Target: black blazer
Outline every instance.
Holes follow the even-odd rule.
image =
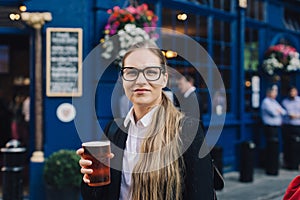
[[[204,133],[201,124],[198,120],[190,118],[185,118],[183,123],[182,134],[181,138],[184,144],[191,143],[191,144],[184,153],[183,157],[185,164],[185,174],[184,181],[183,200],[214,200],[213,177],[213,171],[211,158],[209,154],[200,159],[198,156],[200,148],[204,140]],[[111,182],[109,185],[97,187],[90,187],[82,181],[81,188],[82,196],[84,200],[119,200],[121,183],[121,178],[122,172],[111,168]],[[127,133],[125,133],[126,128],[122,127],[117,130],[115,134],[108,136],[111,142],[115,144],[117,148],[124,150],[125,148],[127,137]],[[121,169],[123,157],[123,152],[112,146],[111,152],[115,154],[115,157],[110,161],[114,166],[119,165],[119,169]],[[196,130],[198,131],[195,136],[189,134]],[[108,134],[108,127],[113,123],[111,122],[106,128],[105,133]]]
[[[186,116],[190,116],[195,118],[199,118],[202,119],[202,115],[204,111],[200,96],[196,91],[193,91],[189,96],[185,97],[181,94],[177,95],[177,105],[183,113],[185,113]]]

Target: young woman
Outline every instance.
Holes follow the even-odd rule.
[[[81,173],[86,174],[83,176],[82,191],[83,199],[88,200],[100,199],[117,200],[177,200],[181,199],[186,200],[210,200],[214,199],[213,179],[213,171],[211,159],[209,154],[202,158],[199,158],[199,151],[204,142],[204,136],[200,121],[196,119],[185,117],[182,113],[178,111],[164,93],[162,89],[167,85],[168,77],[166,60],[161,51],[154,43],[148,41],[134,45],[125,55],[123,59],[121,72],[125,93],[133,105],[122,124],[112,136],[108,133],[110,123],[105,131],[105,133],[111,141],[117,147],[125,151],[118,153],[112,147],[112,153],[116,154],[111,160],[111,165],[119,165],[121,170],[111,168],[111,183],[105,186],[95,187],[88,186],[89,181],[86,175],[93,172],[89,167],[91,161],[81,158],[80,163],[81,167]],[[82,148],[77,151],[80,156],[83,152]]]

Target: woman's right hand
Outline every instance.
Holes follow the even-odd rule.
[[[88,174],[92,174],[93,170],[88,167],[92,165],[92,161],[91,160],[87,160],[83,158],[84,149],[83,148],[79,148],[76,152],[80,157],[81,155],[81,159],[79,160],[79,164],[81,167],[81,173],[84,174],[83,179],[84,182],[88,184],[89,182],[90,184],[90,180],[88,178]]]
[[[79,161],[79,165],[81,166],[81,172],[84,176],[83,177],[83,181],[88,184],[89,182],[90,184],[90,181],[88,177],[88,175],[93,173],[93,169],[92,169],[88,167],[92,165],[92,161],[90,160],[84,159],[83,156],[84,150],[83,148],[79,148],[76,152],[81,158]],[[113,152],[112,154],[111,152],[108,156],[107,154],[108,158],[112,159],[114,156]]]

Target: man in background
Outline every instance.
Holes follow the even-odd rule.
[[[290,86],[288,90],[288,97],[283,100],[282,103],[283,107],[286,109],[287,113],[286,117],[285,117],[282,136],[283,140],[283,148],[285,167],[289,169],[293,169],[297,170],[300,163],[300,158],[299,154],[300,146],[300,142],[296,142],[300,140],[300,98],[298,95],[298,91],[296,87],[294,86]],[[299,152],[294,152],[297,151]]]
[[[278,93],[278,89],[275,85],[272,87],[268,88],[266,92],[266,96],[263,100],[261,106],[261,113],[262,119],[264,126],[264,130],[266,141],[266,151],[265,160],[266,174],[271,175],[278,175],[279,161],[279,131],[281,127],[282,123],[282,118],[286,113],[285,109],[278,103],[276,99]]]
[[[191,116],[196,118],[201,119],[202,115],[201,110],[202,112],[200,98],[196,91],[196,87],[194,85],[194,80],[192,76],[188,75],[183,75],[185,76],[181,76],[177,81],[177,84],[180,94],[175,97],[178,99],[178,102],[180,110],[188,116]]]

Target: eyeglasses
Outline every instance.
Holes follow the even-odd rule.
[[[121,70],[121,74],[124,80],[129,81],[135,81],[138,77],[140,73],[142,73],[146,80],[149,81],[155,81],[159,79],[161,75],[162,72],[166,72],[165,71],[162,67],[156,66],[152,66],[154,67],[147,67],[143,69],[139,69],[132,67],[123,67]]]

